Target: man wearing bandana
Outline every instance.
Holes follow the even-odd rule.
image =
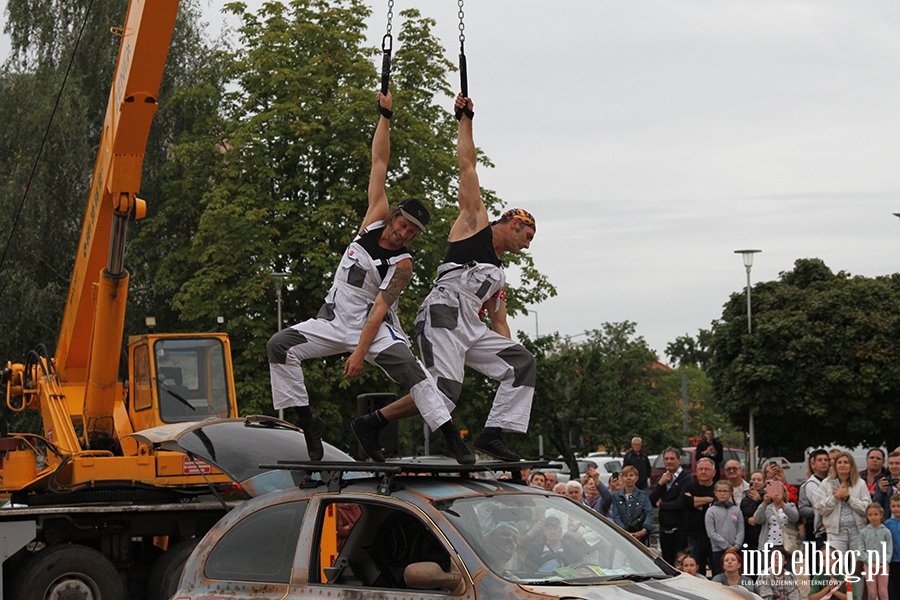
[[[498,459],[516,461],[520,457],[508,448],[502,440],[502,432],[527,432],[535,381],[535,361],[530,352],[510,339],[504,295],[505,275],[500,258],[504,252],[518,252],[529,247],[536,230],[534,216],[520,208],[508,210],[497,220],[491,222],[481,197],[476,165],[477,155],[472,133],[473,101],[460,95],[456,100],[456,113],[460,121],[457,148],[460,167],[459,199],[460,213],[450,232],[448,250],[441,265],[432,290],[418,311],[415,332],[423,360],[451,410],[459,399],[466,364],[500,383],[484,428],[474,443],[475,449]],[[357,419],[351,424],[366,453],[377,461],[380,454],[378,431],[390,421],[415,414],[415,406],[408,396],[378,411]],[[479,311],[484,304],[491,321],[491,329],[479,318]]]
[[[431,215],[419,199],[408,199],[390,210],[385,188],[390,150],[391,95],[378,93],[378,106],[381,114],[372,143],[372,166],[368,191],[368,209],[357,236],[344,252],[324,304],[316,317],[287,328],[272,336],[267,344],[274,408],[292,408],[303,431],[310,460],[322,460],[324,453],[322,438],[325,421],[312,413],[302,367],[302,361],[347,352],[351,353],[344,367],[345,378],[359,378],[366,362],[380,367],[390,378],[411,392],[410,400],[434,432],[440,430],[445,437],[448,447],[461,464],[475,463],[475,457],[465,444],[450,417],[449,409],[433,378],[411,352],[409,341],[401,329],[395,312],[399,296],[410,280],[412,269],[411,256],[406,246],[424,231]]]

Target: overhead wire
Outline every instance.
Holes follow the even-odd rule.
[[[59,107],[68,77],[73,65],[80,41],[84,33],[94,0],[90,0],[73,49],[50,116],[27,182],[22,194],[22,198],[13,220],[9,235],[0,260],[0,273],[2,273],[7,255],[16,231],[17,225],[26,201],[40,161],[45,146],[47,142],[54,117]]]

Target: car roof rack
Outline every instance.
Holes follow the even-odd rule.
[[[459,475],[488,472],[507,471],[511,472],[513,477],[509,483],[525,483],[521,477],[521,469],[559,468],[560,465],[545,460],[525,461],[504,461],[496,460],[478,461],[470,465],[462,465],[448,457],[425,457],[421,458],[390,460],[386,462],[307,461],[279,461],[273,464],[260,464],[258,468],[284,470],[297,473],[294,479],[299,487],[327,485],[329,491],[337,492],[348,483],[342,477],[345,472],[367,472],[382,476],[378,488],[378,493],[386,495],[403,487],[393,480],[398,475]],[[319,473],[319,480],[314,480],[311,476],[315,473]]]

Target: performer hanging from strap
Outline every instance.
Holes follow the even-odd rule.
[[[531,214],[519,208],[506,211],[499,220],[491,222],[481,197],[476,165],[477,155],[472,133],[473,102],[460,94],[455,101],[455,111],[459,119],[458,154],[460,169],[459,198],[460,213],[450,231],[450,243],[433,288],[418,312],[415,329],[423,361],[436,381],[449,406],[455,406],[460,395],[466,365],[498,381],[499,385],[486,425],[474,443],[475,449],[502,460],[519,460],[519,456],[508,448],[502,440],[502,432],[527,432],[535,381],[535,359],[523,346],[512,341],[506,318],[505,298],[500,293],[506,282],[500,258],[504,252],[518,252],[529,247],[536,231],[535,220]],[[367,454],[380,453],[378,431],[388,422],[415,414],[417,408],[408,396],[378,411],[356,419],[351,425]],[[478,317],[479,310],[486,301],[491,323],[491,330]]]
[[[461,464],[475,463],[474,456],[462,440],[433,378],[410,350],[410,342],[401,329],[395,310],[399,296],[410,280],[412,272],[411,258],[406,246],[425,229],[431,215],[421,200],[409,198],[390,210],[385,188],[390,148],[391,93],[378,93],[378,106],[381,114],[372,144],[372,163],[368,191],[368,209],[357,236],[344,252],[323,306],[316,317],[280,331],[269,340],[267,349],[275,408],[293,408],[298,416],[311,460],[321,460],[324,453],[322,442],[324,421],[312,413],[301,364],[303,360],[347,352],[351,352],[344,369],[345,378],[360,377],[365,362],[377,365],[394,381],[409,390],[411,401],[433,430],[442,430],[450,449]],[[384,456],[372,456],[382,461]]]

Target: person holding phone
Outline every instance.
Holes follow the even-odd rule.
[[[761,527],[754,517],[756,511],[762,503],[765,492],[765,480],[763,471],[756,470],[752,472],[750,476],[749,487],[745,493],[740,505],[740,508],[745,520],[745,536],[744,541],[748,550],[754,550],[758,549],[758,543]]]
[[[774,547],[784,547],[786,538],[785,530],[791,529],[799,536],[798,526],[800,515],[796,504],[788,500],[788,491],[786,486],[783,482],[775,480],[767,480],[763,500],[757,509],[753,517],[760,526],[760,532],[758,543],[760,547],[767,543]]]

